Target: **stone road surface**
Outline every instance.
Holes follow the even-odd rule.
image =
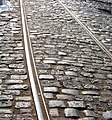
[[[45,99],[51,119],[54,120],[107,120],[112,119],[112,62],[109,58],[100,48],[90,37],[83,29],[66,11],[59,3],[58,0],[24,0],[24,4],[27,12],[28,23],[30,31],[30,37],[32,41],[32,44],[34,52],[35,59],[40,81],[42,86]],[[111,16],[103,14],[103,16],[108,17],[109,21],[107,23],[100,13],[94,13],[95,15],[93,17],[93,13],[89,14],[87,13],[83,14],[83,6],[82,9],[76,13],[80,16],[85,15],[89,16],[84,18],[84,23],[91,25],[96,26],[96,31],[95,35],[103,42],[102,37],[107,36],[105,45],[107,45],[111,52],[111,39],[111,20],[112,22]],[[100,26],[99,18],[103,19],[102,26]],[[76,9],[80,7],[78,5],[70,8]],[[105,26],[104,22],[109,25],[105,31]],[[67,0],[67,2],[71,4],[70,0]],[[95,20],[98,19],[97,25]],[[94,17],[93,21],[90,20]],[[94,27],[91,29],[94,31]],[[99,36],[101,33],[101,39]]]
[[[18,1],[12,0],[14,1],[11,1],[13,6],[13,10],[0,13],[0,120],[34,120],[38,119],[36,117],[35,109],[33,101],[29,79],[27,72],[25,57],[24,52],[23,41],[23,37],[22,33],[21,24],[20,10]]]
[[[85,25],[91,30],[92,30],[92,33],[108,48],[111,53],[112,51],[112,14],[107,13],[109,12],[103,11],[99,8],[101,7],[97,1],[98,0],[94,1],[90,0],[83,1],[85,0],[62,0],[64,4],[66,4],[70,10],[74,12]],[[112,3],[111,5],[111,11],[112,9]],[[102,1],[104,0],[100,0]]]

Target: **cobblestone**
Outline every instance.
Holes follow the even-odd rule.
[[[16,102],[15,108],[27,108],[31,107],[31,103],[29,102]]]
[[[87,107],[86,106],[83,101],[70,101],[69,103],[68,101],[69,107],[79,108],[83,109]]]
[[[65,74],[71,76],[78,76],[77,73],[70,71],[65,71]]]
[[[51,92],[55,93],[58,92],[58,88],[56,87],[44,87],[44,92]]]
[[[11,95],[0,95],[0,101],[3,100],[13,100],[13,96]]]
[[[12,84],[23,83],[23,81],[21,80],[5,80],[4,83],[8,84]]]
[[[66,117],[73,117],[78,118],[79,116],[78,111],[76,109],[72,108],[66,108],[64,111]]]
[[[50,100],[49,103],[49,107],[63,107],[61,108],[65,107],[65,105],[64,101],[58,100]]]
[[[61,1],[69,7],[69,9],[73,11],[81,21],[82,22],[87,25],[90,30],[92,30],[93,34],[95,34],[95,36],[105,44],[110,51],[111,51],[111,47],[112,43],[111,45],[111,40],[110,40],[112,36],[111,35],[111,31],[110,33],[111,29],[110,27],[111,25],[111,12],[112,14],[111,8],[112,2],[110,5],[105,3],[106,2],[102,2],[102,0],[101,1],[97,0],[92,0],[94,1],[89,0],[83,1],[82,0],[70,1],[72,0],[68,1],[64,0],[65,1]],[[110,41],[108,41],[109,39]]]
[[[92,111],[88,110],[84,110],[84,112],[87,118],[88,117],[96,117],[96,114]]]
[[[0,109],[0,114],[5,114],[3,113],[7,114],[11,114],[12,112],[12,110],[10,109],[2,109],[1,111]]]
[[[11,79],[24,79],[22,80],[27,79],[27,75],[11,75]]]
[[[25,85],[20,84],[22,85],[18,84],[20,85],[9,85],[8,87],[9,91],[10,89],[13,90],[27,90],[28,89],[28,85],[23,84]]]
[[[56,116],[54,117],[59,116],[59,114],[58,109],[54,108],[56,109],[50,109],[50,112],[49,112],[51,116]]]
[[[44,97],[47,98],[53,98],[53,94],[51,93],[44,93]]]
[[[86,117],[78,119],[79,120],[95,120],[95,118],[93,117]]]
[[[105,111],[107,112],[103,112],[103,117],[107,120],[112,119],[112,111]]]
[[[10,10],[0,12],[0,27],[1,28],[0,33],[0,120],[12,120],[12,119],[16,120],[20,118],[21,120],[24,119],[31,119],[29,120],[38,119],[34,116],[36,116],[35,111],[35,106],[34,106],[32,94],[29,81],[26,65],[23,43],[23,37],[21,25],[21,19],[20,12],[19,1],[11,0],[10,2],[14,9]],[[26,109],[26,112],[21,112],[22,110],[20,109]],[[29,113],[27,109],[31,109],[29,111]],[[30,96],[30,99],[27,97]],[[6,1],[4,2],[8,2],[10,1]],[[0,5],[0,9],[1,11],[1,7]]]
[[[12,90],[14,91],[10,90],[3,90],[2,94],[3,93],[5,95],[11,95],[9,94],[16,95],[20,95],[20,91],[18,90]]]
[[[57,99],[64,100],[74,100],[74,96],[61,94],[58,94],[56,95]]]
[[[99,95],[99,93],[95,91],[82,91],[82,94],[87,95]]]
[[[78,90],[70,89],[63,89],[61,90],[63,94],[64,93],[72,95],[78,95]]]
[[[40,75],[39,78],[41,80],[53,80],[55,78],[51,75]]]
[[[25,4],[28,17],[28,23],[30,31],[37,31],[30,33],[31,37],[30,38],[32,42],[36,64],[37,70],[39,74],[39,78],[42,86],[42,88],[49,112],[50,116],[52,120],[66,120],[70,119],[91,120],[98,120],[104,118],[102,113],[110,110],[111,104],[111,100],[109,96],[111,93],[110,87],[112,83],[111,82],[111,77],[108,76],[111,75],[111,61],[108,57],[100,48],[91,38],[85,31],[66,11],[59,3],[58,1],[48,0],[44,4],[42,0],[36,1],[30,1],[28,0],[23,2]],[[88,9],[86,2],[79,0],[74,1],[68,0],[70,1],[62,1],[69,4],[70,10],[73,10],[84,24],[91,29],[94,34],[98,38],[105,44],[110,51],[112,45],[106,45],[104,41],[102,40],[107,40],[108,36],[103,32],[98,32],[104,27],[105,29],[106,24],[99,23],[99,21],[104,23],[106,16],[102,12],[102,16],[105,16],[105,17],[97,16],[99,13],[97,15],[90,12],[83,12]],[[52,92],[52,87],[58,88],[58,92]],[[111,24],[110,16],[108,14],[107,19],[109,16],[109,24]],[[92,6],[93,1],[89,2],[89,6]],[[78,111],[77,118],[74,114]],[[72,3],[76,3],[76,5],[73,6],[72,7]],[[106,35],[102,36],[102,34],[103,33]],[[44,74],[46,76],[40,76]],[[52,76],[52,79],[49,77]]]
[[[0,101],[0,107],[3,108],[7,108],[12,107],[12,101]]]

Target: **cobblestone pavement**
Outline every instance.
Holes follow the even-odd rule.
[[[8,11],[2,12],[0,14],[0,120],[32,120],[32,119],[36,120],[36,117],[34,105],[30,87],[29,78],[27,74],[27,70],[25,60],[23,43],[22,36],[21,22],[20,13],[20,9],[17,1],[13,0],[15,1],[11,1],[13,6],[13,10],[12,11]]]
[[[112,62],[108,57],[80,26],[63,8],[58,2],[57,0],[24,0],[24,4],[26,8],[29,28],[30,28],[30,37],[32,41],[32,44],[34,52],[35,59],[40,81],[43,88],[43,91],[50,116],[52,120],[73,120],[71,119],[78,120],[107,120],[112,119]],[[93,24],[92,20],[89,24]],[[108,25],[108,29],[112,26]],[[99,28],[96,30],[99,32]],[[96,23],[94,23],[94,24],[96,27]],[[102,31],[104,29],[101,27]],[[102,23],[104,26],[106,25]],[[97,17],[100,18],[101,16]],[[87,22],[88,22],[88,17]]]
[[[72,11],[76,14],[83,23],[87,25],[87,26],[101,42],[112,52],[112,14],[110,14],[101,10],[98,9],[102,6],[99,6],[100,3],[96,2],[98,1],[86,0],[87,1],[81,0],[62,0],[64,4],[66,4],[69,8]]]

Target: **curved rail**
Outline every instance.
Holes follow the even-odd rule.
[[[63,7],[67,12],[68,10],[68,14],[69,12],[70,14],[82,27],[88,34],[99,46],[108,56],[112,61],[112,54],[100,41],[95,37],[91,31],[91,30],[88,29],[78,18],[75,14],[76,13],[74,13],[68,9],[66,5],[61,2],[61,0],[58,0],[59,2]]]
[[[38,77],[38,76],[35,63],[34,59],[33,52],[31,44],[30,36],[29,35],[29,31],[26,18],[25,9],[24,11],[22,0],[20,0],[21,15],[22,23],[23,35],[25,52],[27,64],[28,71],[30,80],[31,88],[32,88],[32,92],[34,100],[35,105],[38,118],[38,120],[50,120],[50,119],[47,108],[45,102],[41,87]]]

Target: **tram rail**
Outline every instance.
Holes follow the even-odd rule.
[[[112,59],[112,55],[108,49],[101,43],[103,42],[101,42],[92,34],[91,30],[90,30],[77,18],[75,14],[68,9],[66,5],[65,5],[59,0],[58,1],[63,8],[73,17],[74,20],[75,18],[75,22],[76,20],[79,25],[80,23],[80,25],[86,32],[98,45],[108,56],[111,60]],[[47,117],[43,116],[43,120],[44,119],[48,118],[46,119],[50,120],[49,111],[48,113],[47,108],[45,104],[46,104],[44,100],[43,92],[41,88],[40,82],[38,76],[36,67],[34,58],[32,55],[34,67],[36,73],[34,74],[37,74],[33,76],[36,76],[37,80],[38,78],[39,88],[41,92],[40,91],[41,95],[41,96],[44,102],[45,112],[47,113]],[[30,50],[31,48],[32,50],[31,43],[30,41],[30,48],[31,46]],[[30,34],[28,39],[31,41],[30,39]],[[41,108],[41,112],[44,112],[42,110]],[[27,24],[27,28],[28,30],[28,26]],[[37,113],[38,115],[38,111],[37,109]],[[44,3],[45,5],[45,0]],[[34,99],[36,100],[35,97]],[[41,120],[41,117],[40,118]]]
[[[95,53],[94,52],[90,55],[81,54],[88,51],[83,49],[81,52],[81,48],[85,47],[86,49],[86,44],[82,45],[82,47],[78,46],[80,42],[80,40],[75,42],[74,38],[70,41],[63,40],[61,44],[59,42],[59,44],[62,48],[61,47],[62,52],[58,51],[58,46],[56,46],[57,50],[53,55],[57,54],[58,52],[57,58],[51,58],[52,54],[52,52],[50,57],[46,55],[39,59],[40,60],[35,60],[38,55],[36,56],[35,47],[34,43],[36,43],[36,40],[33,44],[32,39],[30,35],[30,29],[29,24],[27,18],[27,13],[25,9],[25,7],[22,0],[19,0],[20,6],[21,15],[23,40],[24,40],[24,49],[27,66],[29,78],[30,79],[31,89],[35,105],[37,117],[38,120],[50,120],[55,118],[57,119],[61,119],[65,120],[69,118],[72,119],[82,117],[84,117],[84,114],[85,113],[88,119],[89,119],[89,117],[93,118],[93,120],[98,117],[96,116],[88,116],[89,110],[90,109],[86,110],[87,106],[85,105],[86,101],[82,102],[82,98],[78,98],[77,96],[80,90],[80,94],[81,95],[90,95],[91,99],[101,99],[96,96],[100,96],[98,92],[100,91],[93,84],[89,86],[88,87],[88,83],[83,86],[86,88],[81,88],[82,83],[78,86],[74,86],[77,84],[75,84],[72,86],[68,87],[69,83],[74,81],[72,79],[77,83],[82,80],[84,83],[83,79],[79,80],[76,78],[86,78],[89,82],[92,81],[93,83],[97,82],[96,78],[102,80],[101,79],[105,80],[103,81],[107,86],[104,88],[100,88],[105,90],[106,88],[110,90],[111,89],[108,85],[111,79],[111,70],[110,65],[111,67],[112,54],[102,42],[96,38],[92,31],[88,29],[86,25],[82,23],[75,13],[69,10],[69,8],[59,0],[57,0],[56,6],[58,4],[62,7],[64,12],[66,11],[66,14],[71,16],[75,22],[73,23],[76,25],[76,29],[79,24],[84,31],[91,39],[91,41],[93,40],[101,49],[102,56],[99,57],[94,55],[92,59],[88,57]],[[48,71],[48,73],[52,73],[55,77],[50,76],[48,75],[39,77],[39,75],[41,75],[41,71],[38,75],[39,68],[37,66],[37,61],[42,61],[39,63],[41,64],[42,63],[41,67],[51,68]],[[54,47],[59,41],[56,43],[49,45],[50,44],[49,40],[47,41],[47,37],[49,39],[50,33],[45,33],[42,37],[44,40],[44,37],[47,42],[44,44],[46,44],[45,49],[48,48],[52,51],[53,51],[55,47]],[[55,79],[55,81],[59,82],[59,85],[50,86],[42,86],[42,81],[39,80],[42,79],[48,79],[47,85],[51,82],[49,80]],[[109,80],[107,81],[102,77],[103,75],[98,73],[100,72],[99,71],[103,72],[107,75]],[[73,54],[77,54],[72,56],[71,53],[67,56],[66,51],[66,45],[71,50],[67,50],[68,54],[72,49]],[[59,35],[50,36],[54,40],[56,37],[56,40],[61,36],[58,30],[57,32]],[[46,93],[50,92],[51,94],[53,89],[53,95],[48,95],[48,100],[45,96],[44,92]],[[38,38],[38,32],[37,34],[34,30],[34,35],[32,31],[31,35],[32,34]],[[57,110],[59,106],[60,108],[60,115],[57,114]],[[77,113],[77,109],[81,112],[83,111],[80,116]],[[70,40],[72,36],[64,36]],[[83,91],[83,89],[86,90],[90,89],[92,88],[93,89],[88,92],[89,91]],[[67,83],[63,83],[69,79],[70,80],[67,85]],[[47,73],[46,69],[42,71],[43,73]],[[71,32],[65,30],[65,34]],[[54,106],[56,113],[52,111]],[[42,10],[47,8],[45,5],[42,9]],[[71,104],[73,104],[76,108],[75,110]],[[103,52],[106,54],[103,59]],[[69,91],[73,91],[75,95],[73,96],[72,95],[74,94]],[[79,33],[82,37],[83,32]],[[75,45],[71,48],[70,47],[76,43],[76,47]],[[75,47],[79,49],[75,51]],[[91,68],[90,65],[95,65]],[[104,113],[103,116],[104,118],[106,113]],[[110,62],[109,66],[106,64]],[[74,103],[73,100],[76,99],[76,101]],[[71,111],[74,110],[70,114],[69,111]],[[73,112],[76,114],[72,116]],[[63,22],[62,18],[61,17],[61,22]],[[44,4],[46,4],[45,0],[44,0]],[[49,17],[46,14],[45,17]],[[58,70],[54,69],[56,68],[60,69]],[[89,100],[89,97],[85,99]],[[64,96],[63,94],[67,94],[66,93],[68,94]],[[69,57],[74,57],[71,59]],[[82,57],[84,59],[81,61]],[[99,85],[101,81],[98,82]],[[68,92],[66,90],[69,88]],[[83,42],[87,43],[84,40]],[[107,65],[107,68],[104,67]],[[59,74],[59,77],[56,76]],[[68,95],[68,98],[65,97]],[[63,51],[63,47],[64,49],[65,51]],[[90,69],[86,68],[90,67]],[[53,20],[52,18],[49,19]],[[58,20],[54,21],[57,22]],[[58,15],[57,20],[59,16]],[[74,97],[76,95],[76,97],[77,98]],[[54,100],[57,99],[57,101]],[[48,58],[45,57],[47,56]],[[95,60],[96,57],[96,62]],[[87,72],[89,71],[90,73]],[[54,73],[57,72],[56,74]],[[62,84],[62,89],[61,87]],[[80,87],[81,89],[79,90]],[[55,96],[54,98],[52,97]],[[60,100],[62,99],[63,101]],[[91,105],[90,108],[91,110]],[[82,109],[81,111],[79,110]],[[94,111],[90,112],[91,113]],[[100,116],[102,119],[101,115]]]
[[[26,59],[28,69],[28,73],[30,78],[30,80],[32,91],[33,96],[35,104],[37,114],[38,118],[38,120],[50,120],[50,119],[46,106],[44,98],[42,91],[42,89],[39,81],[37,72],[34,58],[33,53],[31,42],[29,33],[29,29],[27,24],[26,15],[23,5],[22,0],[20,0],[21,15],[22,23],[23,32],[24,40],[24,44]]]
[[[77,16],[78,15],[74,15],[76,14],[68,9],[70,8],[66,7],[68,6],[64,4],[60,1],[62,0],[58,0],[61,5],[68,11],[71,15],[81,26],[89,35],[100,47],[109,57],[111,60],[112,58],[112,54],[103,43],[99,40],[97,40],[99,39],[95,37],[95,36],[90,29],[86,27],[87,26],[83,24]]]

